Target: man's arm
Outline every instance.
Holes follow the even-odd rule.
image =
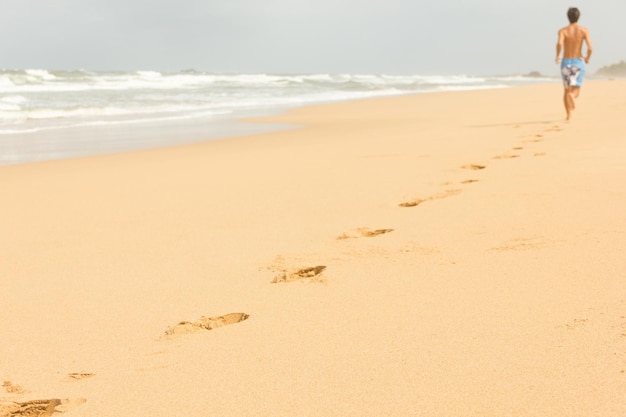
[[[562,49],[563,49],[565,35],[564,37],[564,32],[561,28],[558,33],[558,39],[556,47],[556,57],[555,61],[557,64],[560,63],[560,57]]]
[[[590,38],[589,31],[585,30],[584,34],[584,38],[583,38],[587,46],[587,53],[585,59],[584,57],[585,63],[589,63],[590,58],[592,54],[593,50],[592,44]]]

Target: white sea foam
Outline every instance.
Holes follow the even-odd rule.
[[[522,84],[556,81],[549,77],[528,77],[517,75],[478,77],[465,75],[373,74],[219,74],[189,70],[171,73],[146,70],[127,72],[95,72],[83,70],[65,71],[51,71],[43,69],[0,70],[0,152],[13,152],[1,146],[6,139],[18,134],[20,146],[27,146],[27,141],[43,132],[60,132],[54,140],[63,141],[65,131],[79,127],[94,127],[124,125],[144,125],[162,123],[203,123],[208,126],[217,121],[254,114],[280,111],[286,108],[311,104],[372,97],[442,91],[491,88],[500,88]],[[55,154],[62,145],[55,146]]]
[[[19,104],[27,102],[28,100],[26,97],[18,95],[15,95],[11,96],[5,96],[0,99],[0,101],[6,103]]]
[[[55,76],[46,70],[38,69],[28,69],[24,71],[27,76],[30,76],[30,80],[52,80],[56,78],[56,76]]]

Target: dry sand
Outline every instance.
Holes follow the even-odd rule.
[[[5,167],[0,167],[0,383],[0,416],[64,415],[97,417],[155,416],[376,417],[450,416],[609,417],[626,415],[626,162],[626,81],[587,82],[572,121],[565,124],[559,84],[508,89],[417,95],[302,108],[271,120],[306,126],[281,132],[174,148]]]

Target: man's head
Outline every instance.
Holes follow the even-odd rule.
[[[578,9],[578,8],[573,7],[568,9],[567,15],[570,22],[571,23],[576,23],[578,20],[580,16],[580,12]]]

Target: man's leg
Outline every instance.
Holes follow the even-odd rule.
[[[564,105],[566,110],[567,120],[570,120],[571,116],[571,111],[574,110],[574,98],[572,94],[572,89],[570,88],[565,88],[564,91]]]
[[[571,112],[575,109],[575,100],[579,95],[585,71],[584,62],[581,66],[571,65],[563,65],[562,61],[561,73],[564,85],[564,103],[567,115],[567,120],[570,120],[571,116]]]

